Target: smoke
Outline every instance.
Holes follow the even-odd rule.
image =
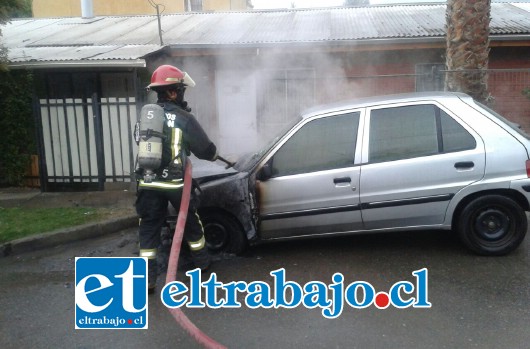
[[[281,45],[264,48],[248,48],[242,47],[216,55],[212,55],[172,58],[158,64],[172,64],[188,72],[197,83],[196,87],[188,89],[186,96],[194,114],[217,146],[222,155],[233,159],[242,154],[256,151],[302,114],[303,110],[317,105],[375,95],[415,91],[414,65],[410,63],[411,56],[418,53],[402,54],[377,52],[373,53],[359,53],[343,50],[332,52],[326,47],[318,48],[307,44],[296,47]],[[401,76],[408,71],[411,76]],[[425,57],[427,61],[432,61],[432,57]]]
[[[217,145],[223,155],[234,158],[244,153],[256,151],[300,115],[302,111],[312,106],[355,97],[363,91],[362,86],[348,78],[346,69],[348,57],[343,54],[304,52],[293,52],[284,48],[275,48],[244,50],[243,53],[234,51],[230,54],[174,59],[159,64],[174,64],[189,73],[198,85],[187,91],[186,97],[195,115],[210,137]]]

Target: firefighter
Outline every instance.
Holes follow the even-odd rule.
[[[150,293],[154,291],[158,269],[157,264],[157,249],[160,243],[161,228],[165,223],[167,213],[168,201],[178,213],[182,194],[184,165],[190,152],[200,159],[213,161],[217,160],[217,149],[193,115],[184,98],[185,89],[196,85],[188,74],[171,65],[162,65],[153,72],[148,88],[156,92],[158,96],[157,104],[163,108],[163,131],[160,135],[155,132],[142,131],[142,115],[140,119],[140,138],[147,133],[152,137],[160,136],[162,146],[160,167],[153,169],[154,175],[142,177],[145,173],[139,153],[139,163],[137,172],[139,179],[136,209],[140,219],[139,233],[140,249],[140,256],[148,258],[148,285]],[[210,266],[210,259],[205,242],[203,228],[199,217],[196,211],[196,199],[195,190],[192,190],[188,213],[185,227],[184,240],[189,247],[192,263],[203,271]],[[148,112],[147,119],[152,119],[152,112]]]

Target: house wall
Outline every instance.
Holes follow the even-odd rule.
[[[490,92],[494,99],[492,106],[496,111],[510,120],[520,125],[526,132],[530,134],[530,99],[522,93],[523,89],[530,88],[530,51],[526,48],[498,48],[491,51],[489,68],[494,70],[489,75],[488,83]],[[521,70],[526,69],[526,71]]]
[[[444,49],[398,51],[332,52],[317,51],[292,53],[278,49],[256,49],[223,54],[209,55],[204,53],[199,55],[167,57],[151,62],[148,69],[152,72],[158,65],[164,63],[173,64],[189,72],[197,83],[196,87],[187,91],[187,99],[193,108],[193,112],[215,142],[231,152],[243,153],[255,150],[278,132],[304,109],[315,105],[348,99],[377,95],[412,92],[421,90],[421,86],[439,86],[430,90],[443,90],[444,72],[435,77],[425,73],[431,70],[429,65],[444,67]],[[493,47],[490,58],[489,89],[495,100],[493,108],[510,120],[518,123],[530,133],[530,101],[520,93],[524,87],[530,87],[530,69],[526,72],[520,68],[530,68],[530,61],[523,53],[524,48],[512,50]],[[249,134],[257,134],[257,142],[244,141]],[[438,79],[436,84],[420,84],[424,79]],[[246,114],[250,121],[242,123],[238,111]],[[237,104],[238,108],[226,108],[225,99],[233,105]],[[247,86],[255,86],[255,91],[249,96]],[[226,129],[234,130],[227,141]],[[417,67],[427,65],[424,73]],[[504,69],[516,69],[511,72]]]
[[[426,52],[422,53],[415,52],[408,55],[391,53],[382,54],[335,52],[318,52],[288,53],[284,50],[276,49],[261,49],[259,50],[247,50],[216,55],[194,54],[170,57],[161,57],[148,63],[148,69],[151,73],[160,64],[172,64],[188,72],[196,82],[197,86],[187,91],[186,96],[194,114],[204,127],[212,139],[229,155],[236,155],[256,150],[298,116],[301,111],[312,106],[347,99],[379,94],[414,91],[415,87],[413,59],[420,59],[423,63],[437,59],[435,54]],[[400,74],[409,74],[413,76],[394,76]],[[380,78],[385,75],[391,75],[391,78]]]
[[[220,11],[241,10],[247,10],[247,0],[203,0],[203,11]]]
[[[92,0],[93,5],[94,16],[113,15],[135,15],[156,14],[156,9],[152,7],[147,0]],[[81,0],[56,0],[52,1],[46,0],[33,0],[32,5],[33,16],[36,18],[53,17],[77,17],[81,16]],[[203,0],[203,11],[247,10],[247,4],[246,0]],[[172,13],[179,13],[185,11],[185,0],[157,0],[156,3],[160,5],[165,14]]]

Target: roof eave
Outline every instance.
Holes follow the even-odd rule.
[[[435,35],[431,36],[405,37],[374,38],[331,40],[299,41],[254,42],[240,43],[218,43],[214,44],[210,43],[179,43],[167,44],[168,49],[182,49],[231,48],[237,47],[248,48],[292,47],[314,45],[338,45],[351,46],[360,45],[364,46],[383,45],[429,43],[445,43],[446,39],[445,35]],[[500,34],[490,35],[490,41],[530,41],[530,33],[523,34]]]
[[[348,46],[363,45],[407,43],[411,42],[415,43],[419,42],[426,43],[444,41],[445,37],[413,37],[391,38],[377,38],[355,39],[331,40],[299,41],[286,41],[264,42],[232,43],[219,44],[201,43],[181,43],[169,44],[167,45],[171,50],[176,49],[204,49],[227,48],[232,48],[236,47],[245,48],[259,48],[292,47],[298,47],[318,45],[321,46],[335,45]]]
[[[522,34],[498,35],[490,35],[490,46],[530,46],[530,33]]]
[[[8,65],[9,69],[43,69],[78,68],[146,68],[146,63],[144,59],[133,59],[131,60],[83,60],[61,61],[40,61],[18,62],[10,62]]]
[[[213,55],[226,53],[229,49],[233,53],[249,54],[249,53],[258,55],[262,52],[281,50],[304,51],[309,51],[322,50],[324,47],[331,51],[345,51],[392,50],[422,48],[441,48],[445,47],[445,38],[441,37],[418,37],[416,38],[394,38],[372,39],[337,40],[321,41],[273,42],[238,43],[216,44],[192,44],[188,43],[180,44],[167,44],[168,54],[175,56],[200,54],[198,55]]]

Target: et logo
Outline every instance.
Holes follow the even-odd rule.
[[[75,329],[148,329],[147,277],[147,259],[142,257],[120,258],[108,257],[104,258],[94,257],[76,257],[75,262]]]

